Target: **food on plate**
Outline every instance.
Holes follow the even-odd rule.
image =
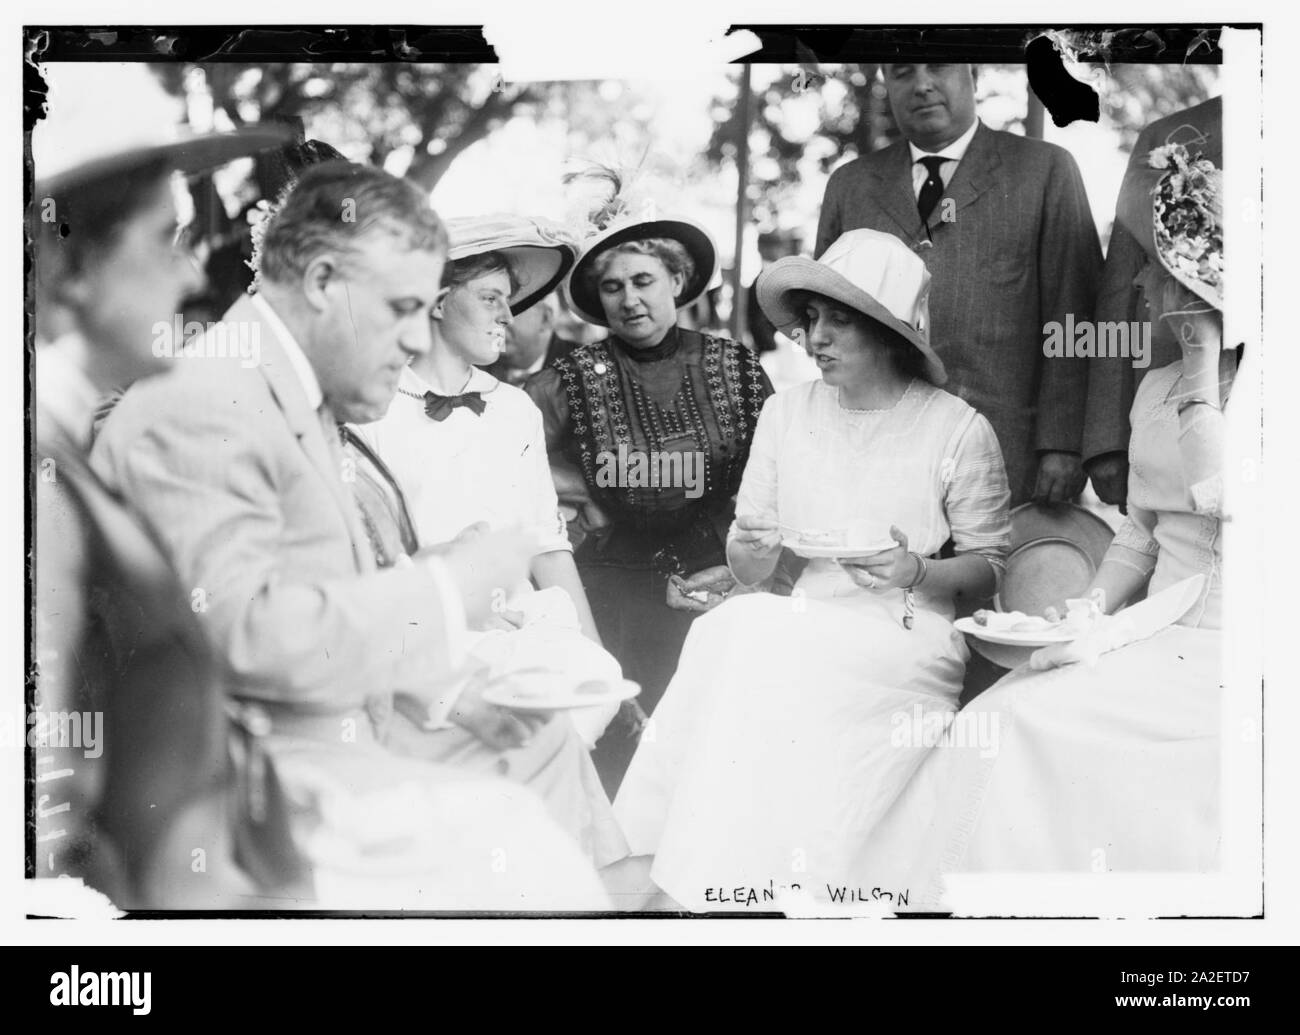
[[[809,529],[798,533],[797,541],[802,545],[809,546],[831,546],[844,545],[844,533],[840,531]]]
[[[1058,631],[1063,627],[1059,621],[1054,622],[1045,617],[1027,615],[1019,611],[1003,612],[981,609],[972,615],[975,624],[996,632],[1033,632]]]

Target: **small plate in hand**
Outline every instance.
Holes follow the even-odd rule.
[[[1022,630],[1005,629],[994,630],[975,622],[974,617],[965,617],[954,622],[955,628],[959,631],[990,643],[1002,645],[1035,648],[1070,642],[1078,638],[1079,632],[1071,630],[1045,628]]]
[[[794,537],[783,538],[783,545],[798,556],[809,559],[846,559],[864,557],[894,548],[898,545],[894,540],[890,539],[850,545],[833,545],[806,543]]]
[[[512,680],[508,677],[483,691],[483,699],[489,703],[519,711],[556,711],[617,703],[637,696],[641,689],[638,683],[628,680],[592,680],[577,684],[560,679],[534,680]]]

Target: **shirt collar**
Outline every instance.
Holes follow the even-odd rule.
[[[917,162],[923,157],[934,155],[959,162],[964,156],[980,124],[978,117],[973,122],[966,132],[945,148],[937,152],[930,152],[924,151],[909,141],[909,147],[913,164]]]
[[[319,410],[324,400],[321,386],[310,361],[288,328],[266,299],[255,293],[251,298],[252,303],[256,306],[263,320],[271,329],[279,341],[290,366],[302,386],[309,407],[314,411]]]
[[[445,394],[432,387],[408,365],[403,369],[399,383],[399,388],[412,394],[423,397],[425,393],[432,391],[439,395]],[[469,392],[487,393],[493,391],[496,385],[500,383],[499,379],[480,367],[472,367],[468,382],[462,394]]]
[[[86,346],[84,339],[75,331],[36,348],[36,380],[35,391],[40,410],[54,422],[60,432],[80,448],[88,451],[96,411],[102,396],[84,372],[78,355]]]

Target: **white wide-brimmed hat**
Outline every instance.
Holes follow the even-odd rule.
[[[449,258],[454,261],[492,252],[502,253],[510,263],[518,285],[510,299],[511,314],[517,315],[531,307],[556,288],[574,265],[578,249],[571,237],[560,225],[546,220],[509,214],[494,214],[485,216],[452,218],[447,221],[450,243]]]
[[[169,96],[144,65],[65,62],[51,62],[39,66],[47,82],[47,115],[33,126],[31,141],[37,196],[50,196],[158,161],[181,173],[195,173],[292,142],[292,134],[287,127],[268,125],[246,127],[237,131],[197,135],[187,132],[181,125],[182,102]]]
[[[776,327],[786,333],[804,323],[803,306],[790,296],[797,292],[809,292],[837,301],[886,327],[918,349],[924,356],[928,381],[941,386],[948,380],[943,364],[928,342],[929,322],[928,302],[931,275],[922,260],[896,236],[869,229],[857,229],[842,234],[818,260],[802,256],[781,258],[759,275],[756,285],[760,307]]]
[[[674,300],[678,309],[689,306],[705,292],[718,270],[718,253],[712,237],[704,227],[686,217],[667,218],[638,218],[621,221],[609,226],[586,241],[566,284],[569,304],[586,322],[607,327],[608,321],[597,290],[587,282],[587,273],[600,255],[621,244],[632,241],[661,238],[672,240],[682,245],[693,261],[694,271]]]

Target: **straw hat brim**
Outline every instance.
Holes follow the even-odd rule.
[[[784,332],[803,323],[802,311],[795,306],[791,294],[795,292],[809,292],[829,298],[861,313],[899,336],[921,352],[924,356],[928,379],[938,387],[947,382],[947,374],[942,362],[921,333],[898,318],[868,293],[825,264],[804,255],[779,259],[759,275],[756,285],[760,307],[773,325]]]
[[[1018,610],[1028,613],[1040,613],[1047,604],[1082,593],[1101,564],[1115,534],[1104,519],[1076,504],[1048,505],[1030,502],[1011,511],[1011,548],[998,597],[998,610]]]
[[[570,246],[559,244],[553,246],[533,245],[505,246],[487,246],[475,245],[463,248],[451,248],[449,258],[453,261],[491,252],[500,253],[509,261],[518,284],[509,302],[511,314],[518,315],[532,307],[557,287],[573,267],[575,260],[574,250]]]
[[[294,142],[289,127],[273,125],[256,125],[230,132],[197,135],[164,144],[129,148],[86,161],[44,178],[40,169],[35,169],[37,194],[53,195],[161,161],[170,169],[188,175],[219,167],[229,162]]]
[[[666,238],[681,243],[694,262],[694,272],[674,301],[678,309],[689,306],[705,292],[718,270],[718,254],[712,238],[702,226],[684,219],[652,219],[623,224],[606,229],[587,241],[568,278],[566,289],[569,304],[585,321],[600,326],[609,327],[597,288],[587,283],[587,274],[601,254],[622,243],[653,238]]]

